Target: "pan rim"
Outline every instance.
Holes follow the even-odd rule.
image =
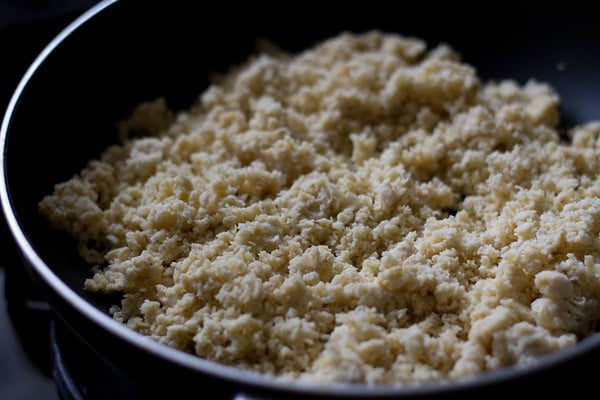
[[[116,4],[118,0],[103,0],[85,12],[66,27],[43,49],[26,71],[13,94],[5,112],[0,130],[0,203],[9,228],[21,253],[39,276],[59,297],[87,319],[100,326],[104,331],[137,348],[159,358],[196,372],[264,390],[310,395],[351,398],[368,396],[391,397],[443,394],[476,389],[497,384],[550,368],[600,346],[600,332],[580,341],[574,346],[545,356],[528,365],[502,368],[464,379],[404,384],[378,384],[374,385],[349,383],[310,383],[279,378],[213,362],[159,343],[119,323],[81,297],[59,278],[50,268],[36,251],[28,239],[18,220],[10,197],[6,172],[6,145],[12,119],[22,94],[39,68],[58,46],[75,32],[78,28],[110,6]]]

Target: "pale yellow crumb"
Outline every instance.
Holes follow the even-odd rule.
[[[482,84],[473,67],[462,63],[447,45],[428,51],[423,41],[375,32],[357,35],[343,34],[293,57],[279,51],[259,54],[208,88],[191,110],[172,115],[162,100],[143,105],[119,128],[124,144],[112,147],[40,203],[41,212],[57,226],[78,238],[82,255],[92,264],[107,265],[86,282],[86,290],[125,293],[121,304],[112,308],[115,319],[156,340],[217,362],[287,378],[316,382],[400,383],[463,378],[508,365],[521,364],[566,347],[593,333],[600,318],[600,124],[573,128],[568,144],[557,134],[559,97],[548,85],[532,81],[522,86],[512,81]]]

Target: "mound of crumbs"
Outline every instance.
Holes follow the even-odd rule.
[[[421,40],[376,32],[341,35],[294,56],[275,49],[258,54],[213,82],[189,111],[171,113],[162,99],[140,105],[128,120],[117,125],[124,142],[111,148],[40,202],[41,213],[57,227],[76,237],[82,257],[94,267],[84,287],[90,292],[122,293],[122,301],[110,310],[116,320],[157,341],[216,362],[283,378],[313,382],[402,383],[463,378],[505,366],[527,364],[542,356],[570,346],[594,333],[600,318],[600,123],[559,131],[558,95],[546,84],[531,81],[522,86],[512,81],[482,83],[473,67],[460,62],[458,55],[444,44],[429,51]]]

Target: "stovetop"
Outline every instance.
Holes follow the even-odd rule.
[[[51,400],[58,398],[53,380],[52,381],[48,353],[49,346],[48,325],[49,320],[47,314],[38,320],[20,321],[20,325],[14,324],[9,315],[4,295],[5,271],[0,268],[0,293],[1,297],[0,304],[2,308],[0,312],[0,399],[28,399],[43,398]],[[19,315],[18,313],[10,313],[19,321]],[[27,330],[30,334],[22,334]]]

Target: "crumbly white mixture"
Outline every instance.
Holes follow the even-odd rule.
[[[112,147],[40,203],[41,210],[57,227],[71,232],[79,241],[81,253],[89,262],[102,265],[86,283],[86,290],[125,293],[121,305],[113,307],[114,318],[160,342],[218,362],[275,375],[306,380],[393,383],[459,378],[504,366],[524,363],[570,345],[593,332],[600,318],[600,124],[576,128],[563,140],[557,131],[559,99],[549,86],[532,81],[523,86],[510,81],[482,85],[473,67],[460,63],[456,54],[444,45],[428,52],[422,41],[374,32],[360,35],[343,34],[296,56],[277,53],[259,55],[211,86],[191,110],[172,116],[162,100],[140,106],[129,121],[119,126],[126,137],[123,145]]]

